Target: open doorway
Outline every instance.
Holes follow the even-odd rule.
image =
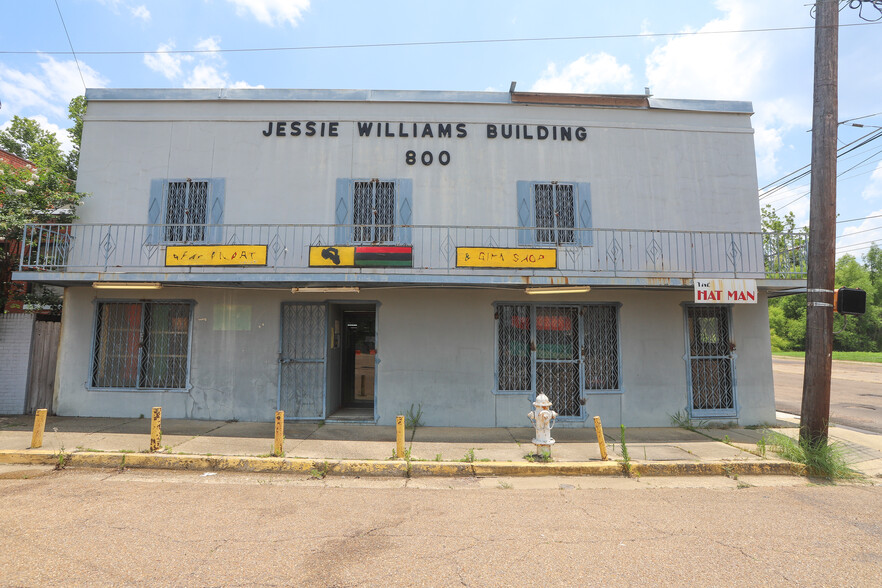
[[[336,356],[329,366],[329,420],[366,421],[374,421],[376,352],[376,307],[372,305],[331,305],[331,314],[333,339],[331,343],[331,356]]]

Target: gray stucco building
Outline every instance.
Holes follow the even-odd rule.
[[[137,416],[161,405],[169,418],[271,420],[277,408],[289,418],[394,423],[394,415],[419,404],[427,426],[523,426],[534,395],[545,392],[561,415],[558,426],[585,426],[594,414],[610,425],[667,426],[675,413],[748,425],[775,420],[766,295],[776,289],[802,285],[800,255],[779,236],[761,234],[750,103],[662,100],[651,97],[508,93],[268,90],[89,90],[77,189],[90,193],[74,225],[28,226],[19,278],[66,286],[54,410],[65,416]]]

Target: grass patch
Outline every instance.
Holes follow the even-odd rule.
[[[548,463],[553,461],[550,451],[543,451],[536,454],[531,453],[524,456],[527,461],[532,463],[535,462]]]
[[[833,351],[832,358],[834,360],[856,361],[861,362],[878,363],[882,363],[882,352],[855,352]],[[773,356],[778,356],[800,358],[805,358],[805,351],[772,351]]]
[[[805,465],[809,475],[834,480],[852,480],[862,478],[861,474],[849,467],[843,455],[841,446],[836,443],[812,442],[805,440],[798,441],[780,433],[770,432],[763,437],[763,452],[767,447],[784,459]]]

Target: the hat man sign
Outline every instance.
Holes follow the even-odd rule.
[[[757,300],[757,291],[756,280],[750,279],[694,279],[694,303],[727,304],[755,304]]]

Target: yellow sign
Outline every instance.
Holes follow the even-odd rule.
[[[332,246],[327,247],[315,246],[310,246],[310,252],[309,263],[310,267],[320,266],[351,267],[355,265],[355,247],[351,246],[342,246],[338,247]]]
[[[167,246],[165,266],[235,266],[256,265],[265,266],[267,262],[267,245],[223,245],[201,246],[196,245],[192,246]]]
[[[510,268],[553,269],[557,267],[557,262],[556,258],[557,250],[552,248],[535,249],[521,248],[462,247],[457,247],[457,267]]]

